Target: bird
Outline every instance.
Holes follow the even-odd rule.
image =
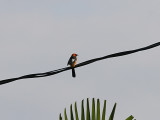
[[[70,58],[67,65],[70,65],[72,69],[72,77],[76,77],[75,69],[74,68],[76,64],[77,60],[77,58],[78,54],[74,53],[73,53]]]

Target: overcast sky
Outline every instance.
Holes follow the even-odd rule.
[[[0,62],[0,80],[13,77],[34,73],[45,72],[61,68],[66,66],[70,55],[74,52],[78,54],[78,63],[92,58],[99,57],[117,52],[134,49],[146,46],[160,41],[160,0],[113,0],[99,1],[93,0],[88,1],[84,0],[78,1],[66,0],[68,1],[36,0],[0,0],[0,53],[1,57]],[[115,120],[123,120],[132,114],[138,120],[153,120],[159,118],[160,110],[160,62],[160,46],[149,50],[126,56],[104,60],[82,67],[76,69],[77,78],[72,78],[70,70],[53,76],[41,78],[20,80],[0,86],[0,119],[5,120],[58,120],[59,113],[63,113],[65,106],[69,112],[69,105],[77,101],[80,106],[81,99],[92,98],[100,98],[101,102],[105,99],[107,100],[107,117],[116,101],[118,105],[116,111]]]

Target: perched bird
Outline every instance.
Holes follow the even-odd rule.
[[[73,53],[70,58],[67,65],[70,65],[72,68],[72,77],[76,77],[75,70],[74,68],[77,61],[77,57],[78,55],[74,53]]]

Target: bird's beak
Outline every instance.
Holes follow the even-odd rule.
[[[78,54],[75,55],[78,56]]]

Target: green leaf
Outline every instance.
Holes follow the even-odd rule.
[[[66,111],[66,107],[64,111],[65,120],[68,120]]]
[[[62,120],[61,113],[59,116],[59,120]]]
[[[77,105],[75,101],[75,112],[76,120],[79,120],[78,114]]]
[[[97,101],[97,120],[100,120],[100,102],[98,98]]]
[[[95,120],[95,101],[93,97],[92,102],[92,120]]]
[[[113,120],[115,112],[116,107],[116,103],[115,103],[111,113],[109,119],[109,120]]]
[[[81,107],[81,120],[85,120],[84,107],[84,100],[82,100]]]
[[[102,120],[105,120],[106,110],[106,101],[105,99],[104,104],[102,116]]]
[[[72,103],[70,106],[70,114],[71,120],[75,120],[74,119],[72,108]]]
[[[86,120],[90,120],[90,114],[89,103],[89,99],[87,97],[87,105],[86,116]]]
[[[132,120],[134,118],[131,114],[131,116],[130,116],[125,120]]]
[[[81,101],[81,118],[80,120],[105,120],[106,116],[106,100],[104,100],[104,104],[102,114],[100,111],[100,101],[98,98],[96,102],[94,98],[92,100],[92,114],[90,111],[91,109],[89,105],[90,104],[89,102],[89,98],[87,98],[86,108],[86,112],[85,114],[84,107],[84,100]],[[75,101],[75,111],[72,110],[72,103],[70,106],[70,118],[69,120],[73,120],[76,119],[74,120],[79,120],[80,117],[78,115],[77,103]],[[114,116],[116,108],[117,103],[115,103],[113,108],[109,117],[109,120],[113,120],[114,118]],[[67,118],[66,107],[64,110],[64,119],[67,120],[68,120],[68,116]],[[124,120],[134,120],[132,119],[137,120],[135,119],[134,118],[132,115],[130,116],[126,119]],[[60,113],[59,118],[59,120],[62,120],[62,117]],[[97,101],[97,108],[95,105]],[[74,117],[73,112],[75,112],[75,116]],[[80,113],[79,114],[80,116]]]

